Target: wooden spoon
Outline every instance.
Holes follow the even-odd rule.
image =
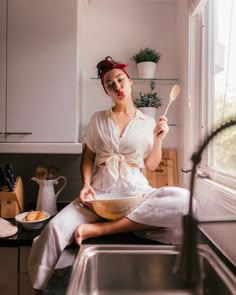
[[[172,102],[178,97],[180,90],[180,86],[176,84],[176,85],[173,86],[170,93],[169,102],[163,116],[165,116]]]
[[[47,169],[44,167],[39,166],[37,167],[36,168],[36,178],[40,180],[45,180],[46,178],[47,173]]]

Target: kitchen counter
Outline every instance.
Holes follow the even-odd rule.
[[[32,244],[33,239],[40,234],[43,228],[39,229],[29,230],[25,230],[21,224],[18,224],[18,232],[14,235],[10,237],[4,238],[0,238],[0,247],[8,247],[27,246],[31,246]],[[29,203],[25,211],[36,210],[36,203]],[[57,206],[59,211],[69,203],[66,202],[58,202]],[[7,220],[13,224],[16,225],[17,223],[14,218],[9,218],[11,219],[5,219]],[[49,222],[51,218],[44,224],[44,226]]]
[[[45,291],[45,294],[50,295],[60,295],[64,294],[67,287],[70,276],[72,269],[73,264],[77,255],[79,248],[76,244],[72,244],[67,247],[63,252],[56,266],[51,278]],[[136,236],[132,233],[123,233],[121,234],[117,234],[105,236],[97,238],[91,238],[83,242],[83,244],[160,244],[162,243],[142,238]],[[34,238],[39,235],[42,229],[30,230],[25,230],[19,223],[18,228],[18,233],[10,237],[6,238],[0,238],[0,247],[10,247],[31,246]],[[15,219],[7,219],[14,224],[15,224]]]
[[[64,295],[67,287],[72,269],[73,264],[77,255],[79,248],[76,244],[72,244],[67,247],[63,252],[56,266],[51,278],[45,291],[45,295]],[[162,243],[138,237],[132,233],[123,233],[121,234],[117,234],[99,237],[100,238],[91,238],[83,242],[83,244],[126,244],[145,245],[152,244],[156,245]],[[32,230],[24,230],[19,223],[18,228],[19,228],[18,233],[13,236],[6,238],[0,238],[0,247],[10,247],[31,246],[34,238],[39,235],[42,229]],[[198,239],[199,243],[203,244],[208,244],[229,268],[234,272],[235,268],[209,240],[199,231]],[[14,224],[15,224],[15,219],[8,219]]]
[[[25,230],[19,223],[18,228],[18,232],[14,235],[13,236],[4,238],[0,238],[0,247],[10,247],[27,246],[31,246],[34,238],[39,235],[42,229],[30,230]],[[10,222],[15,225],[16,223],[14,219],[6,219]]]
[[[74,262],[80,247],[74,244],[72,245],[68,246],[62,254],[51,278],[45,291],[45,294],[50,295],[64,295],[66,290]],[[95,238],[91,238],[83,242],[83,244],[141,244],[145,244],[143,245],[152,244],[157,245],[162,243],[155,241],[149,240],[135,236],[133,233],[124,233],[120,234],[117,234]]]

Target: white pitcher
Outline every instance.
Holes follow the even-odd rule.
[[[67,182],[67,181],[66,177],[62,176],[60,176],[56,179],[50,180],[41,180],[35,177],[30,178],[39,184],[39,189],[37,201],[36,210],[43,210],[47,211],[50,215],[54,215],[58,212],[56,203],[58,196],[60,193],[64,188]],[[54,184],[59,184],[59,180],[63,180],[64,183],[63,183],[62,187],[58,190],[56,194],[55,195]]]

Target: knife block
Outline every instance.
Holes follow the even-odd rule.
[[[5,218],[13,218],[18,214],[22,212],[24,207],[24,194],[23,185],[21,177],[17,177],[16,183],[14,187],[14,191],[12,192],[0,192],[0,217]]]

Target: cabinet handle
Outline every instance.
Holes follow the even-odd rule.
[[[31,135],[34,133],[30,132],[4,132],[5,135]]]

